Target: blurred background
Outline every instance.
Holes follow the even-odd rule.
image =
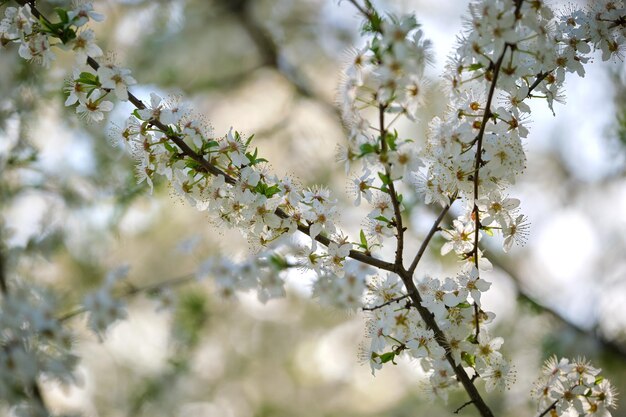
[[[322,308],[308,298],[310,288],[306,275],[294,274],[289,278],[287,298],[261,305],[253,294],[242,294],[237,301],[222,301],[208,283],[177,287],[178,301],[172,309],[158,310],[154,301],[138,296],[129,301],[129,319],[114,326],[103,343],[86,330],[84,316],[70,321],[77,333],[76,350],[82,356],[77,387],[44,383],[46,401],[54,411],[95,416],[212,416],[239,417],[300,416],[408,416],[448,415],[467,400],[463,391],[451,396],[448,404],[427,402],[421,384],[423,373],[417,363],[407,361],[387,366],[374,377],[358,357],[359,345],[364,339],[364,315]],[[527,143],[528,169],[509,194],[522,200],[522,210],[532,222],[528,243],[504,256],[498,238],[483,239],[495,269],[484,277],[493,283],[483,305],[498,315],[492,333],[505,337],[504,352],[516,366],[519,380],[509,392],[487,396],[498,416],[533,416],[536,412],[528,394],[542,361],[551,355],[591,358],[623,394],[626,390],[626,73],[623,62],[602,63],[598,56],[583,79],[567,79],[567,105],[555,105],[556,118],[542,101],[534,105]],[[0,193],[2,245],[8,273],[56,289],[66,312],[103,281],[107,271],[121,264],[130,264],[129,282],[145,285],[191,273],[204,259],[221,253],[236,257],[246,256],[249,244],[237,233],[217,226],[172,193],[163,181],[151,196],[145,184],[137,185],[131,158],[109,138],[116,125],[122,125],[131,107],[118,104],[106,125],[85,125],[63,102],[62,84],[72,69],[73,57],[61,51],[50,71],[22,61],[15,48],[0,49]],[[359,18],[350,3],[327,0],[95,0],[95,8],[108,18],[92,26],[104,51],[114,51],[113,61],[132,70],[139,83],[133,92],[145,101],[150,92],[182,96],[223,135],[230,127],[251,136],[277,175],[291,175],[305,185],[324,184],[332,188],[349,212],[340,223],[355,240],[365,208],[353,209],[343,166],[334,162],[336,147],[345,139],[336,103],[336,91],[351,47],[360,45]],[[403,134],[423,144],[429,120],[447,105],[437,89],[438,77],[461,26],[466,3],[455,0],[375,1],[388,12],[414,11],[435,48],[436,62],[428,71],[431,87],[427,106],[419,123],[398,125]],[[416,250],[436,216],[435,208],[423,206],[417,196],[407,195],[411,224],[407,250]],[[440,257],[441,239],[436,237],[417,274],[453,275],[458,265],[453,256]],[[40,1],[44,12],[69,1]],[[613,415],[626,417],[626,406],[621,406]],[[469,406],[461,413],[475,415]]]

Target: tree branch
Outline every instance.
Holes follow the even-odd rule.
[[[548,414],[551,410],[555,409],[556,405],[558,401],[555,401],[541,413],[537,416],[539,417],[543,417]]]
[[[227,174],[193,151],[184,141],[181,137],[168,133],[168,127],[156,119],[150,123],[156,127],[181,149],[184,154],[198,163],[209,173],[216,176],[220,175],[224,177],[226,182],[232,185],[236,184],[237,180]],[[388,271],[394,271],[393,264],[378,259],[359,251],[351,250],[349,256],[354,259],[375,267]],[[146,109],[145,104],[128,90],[129,101],[138,109]],[[97,71],[100,66],[92,57],[87,57],[87,64],[92,68]],[[315,240],[324,245],[328,246],[331,240],[319,234]],[[309,227],[299,223],[298,230],[310,236]],[[281,209],[277,209],[275,213],[280,217],[284,219],[291,217]]]
[[[390,197],[393,206],[397,233],[396,237],[397,241],[395,257],[395,266],[401,270],[403,267],[404,238],[404,229],[399,198],[395,189],[394,180],[391,176],[390,164],[386,161],[384,164],[385,173],[388,183],[389,184],[385,184],[387,188],[387,193]],[[385,125],[385,114],[386,106],[379,104],[379,127],[381,143],[381,154],[386,156],[388,151],[387,136],[387,129]]]
[[[439,230],[439,226],[441,222],[447,214],[451,206],[456,199],[456,195],[452,196],[450,202],[450,203],[445,206],[433,224],[427,235],[424,239],[408,270],[408,271],[412,276],[425,251],[435,233]]]
[[[405,294],[400,296],[399,296],[389,300],[379,305],[372,307],[363,307],[362,311],[373,311],[377,310],[394,303],[402,300],[411,296],[409,294]]]
[[[482,417],[494,417],[493,413],[483,399],[465,370],[461,364],[457,364],[452,356],[451,349],[444,333],[437,324],[433,315],[427,308],[422,305],[422,299],[411,275],[408,271],[401,270],[399,275],[403,282],[412,301],[412,305],[417,309],[420,316],[429,329],[433,331],[436,341],[446,351],[445,355],[446,359],[453,369],[457,378],[462,385]]]

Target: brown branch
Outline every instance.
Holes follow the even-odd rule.
[[[456,409],[453,413],[455,414],[459,414],[462,409],[469,405],[473,403],[473,400],[471,400],[466,402]]]
[[[546,415],[552,410],[556,408],[556,405],[558,401],[555,401],[541,413],[538,416],[538,417],[542,417]]]
[[[549,76],[552,71],[548,71],[544,73],[542,72],[541,72],[537,75],[535,80],[529,87],[529,89],[527,97],[529,97],[534,89],[538,87],[541,82],[546,78]]]
[[[403,267],[404,238],[404,229],[399,198],[395,189],[394,180],[391,176],[391,171],[389,162],[385,162],[384,165],[386,178],[388,182],[387,187],[387,193],[390,197],[394,211],[395,221],[395,225],[397,232],[396,238],[397,242],[395,256],[395,266],[401,270]],[[387,130],[385,124],[385,114],[386,106],[379,104],[379,127],[381,142],[381,154],[386,156],[388,151],[387,138]]]
[[[475,268],[479,271],[479,247],[478,245],[481,225],[480,220],[480,213],[477,203],[479,195],[480,169],[483,163],[482,156],[482,145],[487,123],[492,115],[491,108],[492,101],[495,94],[496,86],[502,64],[507,51],[511,45],[506,43],[503,50],[494,67],[493,72],[493,77],[491,83],[479,132],[476,138],[476,144],[477,148],[475,158],[473,183],[474,199],[472,214],[475,222],[473,255]],[[476,317],[475,322],[475,337],[477,343],[480,331],[478,315],[478,306],[474,301],[474,308]],[[523,0],[517,1],[516,13],[518,13]]]
[[[232,185],[236,184],[237,180],[227,174],[195,152],[187,145],[181,137],[168,133],[168,127],[156,119],[150,123],[156,127],[178,146],[179,146],[184,154],[200,164],[207,172],[215,176],[220,175],[224,177],[226,182]],[[394,271],[393,264],[378,259],[359,251],[351,250],[349,256],[354,259],[373,266],[389,271]],[[145,109],[146,105],[129,91],[128,94],[130,102],[138,109]],[[331,240],[321,235],[319,235],[314,239],[326,246],[330,245]],[[92,57],[87,57],[87,64],[97,71],[100,66]],[[298,230],[306,235],[310,236],[309,227],[299,223]],[[290,217],[287,213],[278,208],[275,212],[281,218],[286,219]]]
[[[382,308],[394,303],[402,300],[411,296],[409,294],[405,294],[391,299],[379,305],[372,307],[363,307],[362,310],[365,311],[374,311]]]
[[[232,185],[236,184],[237,180],[227,174],[195,152],[188,146],[180,136],[168,133],[168,127],[156,119],[150,123],[156,127],[180,148],[184,154],[200,164],[206,172],[216,176],[220,175],[224,177],[226,182]],[[351,250],[349,255],[352,259],[389,271],[395,270],[393,264],[378,259],[359,251]],[[142,110],[147,108],[144,103],[129,91],[128,94],[130,102],[137,108]],[[326,246],[330,245],[331,240],[319,234],[315,240]],[[87,57],[87,64],[97,71],[100,66],[92,57]],[[310,236],[309,227],[299,223],[298,228],[299,231]],[[291,217],[281,209],[277,209],[275,213],[280,217],[284,219]]]
[[[403,268],[401,261],[402,252],[397,250],[395,263],[386,262],[354,250],[350,252],[350,257],[354,259],[381,269],[398,273],[404,284],[414,306],[428,327],[432,330],[439,345],[444,348],[446,359],[454,370],[456,376],[463,386],[482,417],[493,417],[493,414],[482,398],[480,394],[461,364],[456,364],[451,352],[451,348],[443,332],[439,327],[430,311],[422,305],[422,299],[412,278],[412,274]],[[152,120],[151,124],[159,129],[182,150],[183,154],[197,162],[209,173],[213,175],[222,175],[228,183],[232,184],[236,183],[236,179],[231,177],[196,153],[186,144],[181,137],[168,133],[168,127],[157,120]],[[396,226],[400,226],[398,229],[399,235],[403,234],[399,212],[399,204],[396,193],[392,189],[393,184],[388,188],[395,198],[397,204],[393,207],[396,212]],[[143,102],[129,92],[129,101],[139,109],[145,109],[146,107]],[[89,56],[86,63],[95,70],[99,69],[99,64]],[[323,236],[319,236],[315,239],[327,247],[331,240]],[[308,226],[298,223],[298,230],[310,236]],[[287,218],[288,214],[279,209],[275,213],[283,218]],[[383,126],[380,134],[384,134],[384,116],[382,116]],[[402,249],[400,240],[398,240],[398,249]]]
[[[427,235],[424,239],[408,270],[408,271],[412,276],[414,272],[434,234],[439,230],[439,226],[441,222],[445,217],[456,198],[456,194],[450,199],[450,203],[445,206],[433,224]]]
[[[474,199],[473,214],[475,222],[473,255],[476,268],[478,269],[478,245],[480,226],[481,228],[479,210],[477,204],[479,193],[480,169],[483,163],[482,156],[482,144],[486,127],[490,117],[492,116],[491,109],[491,104],[495,93],[496,85],[502,63],[510,44],[505,44],[504,50],[495,64],[493,72],[493,78],[491,83],[479,132],[476,138],[477,149],[475,158],[473,183]]]
[[[433,315],[427,308],[423,306],[421,296],[413,280],[412,275],[407,271],[401,269],[398,273],[403,282],[412,301],[412,305],[417,309],[420,316],[429,329],[433,331],[436,342],[446,351],[445,355],[446,359],[453,369],[458,380],[462,385],[482,417],[494,417],[492,412],[478,391],[478,390],[461,364],[457,364],[452,356],[451,349],[444,333],[438,325]]]

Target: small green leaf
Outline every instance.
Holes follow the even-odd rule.
[[[267,187],[264,193],[265,196],[269,198],[270,198],[279,192],[280,192],[280,187],[277,185],[272,185],[274,186]]]
[[[377,173],[379,177],[383,183],[385,185],[389,185],[391,182],[389,177],[385,174],[381,172],[379,172]]]
[[[394,361],[396,354],[395,352],[385,352],[387,353],[380,354],[379,357],[381,359],[381,363],[383,363],[392,362],[393,364],[397,364]]]
[[[467,353],[468,352],[462,352],[461,355],[462,360],[469,365],[469,366],[474,367],[476,362],[475,361],[475,356]]]
[[[279,270],[284,270],[290,267],[289,266],[289,265],[285,258],[277,254],[272,254],[269,259],[270,263],[274,266]]]
[[[62,23],[66,24],[69,23],[69,18],[68,13],[65,9],[59,8],[54,8],[55,11],[59,17]]]
[[[471,65],[468,68],[469,71],[475,71],[479,69],[483,68],[483,64],[481,63],[475,63]]]
[[[386,141],[388,146],[390,150],[395,151],[397,150],[397,146],[396,142],[398,137],[398,133],[395,129],[393,134],[389,132],[386,136]]]
[[[381,215],[381,216],[376,217],[375,220],[379,220],[379,221],[387,223],[391,223],[391,221],[385,217]]]
[[[362,143],[359,148],[361,152],[360,157],[364,156],[371,153],[375,153],[379,150],[375,146],[369,143]]]
[[[362,228],[360,231],[360,246],[365,249],[367,250],[368,246],[368,244],[365,233],[364,232]]]
[[[93,74],[89,72],[81,72],[78,79],[76,81],[80,82],[82,84],[98,86],[100,85],[100,83],[96,74]]]

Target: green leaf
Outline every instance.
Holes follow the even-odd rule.
[[[279,270],[284,270],[290,267],[289,266],[289,265],[285,258],[277,254],[272,254],[269,259],[270,263],[274,266]]]
[[[476,362],[475,361],[475,356],[467,353],[468,352],[462,352],[461,355],[462,360],[469,365],[469,366],[474,367]]]
[[[483,68],[483,64],[479,63],[475,63],[471,65],[468,68],[469,71],[475,71],[479,69]]]
[[[492,237],[494,236],[494,233],[492,228],[488,227],[483,227],[482,229],[484,230],[486,234]]]
[[[377,153],[379,149],[375,146],[369,143],[362,143],[359,148],[361,152],[362,153],[358,156],[361,157],[371,153]]]
[[[374,9],[370,8],[370,15],[368,19],[364,24],[362,30],[363,33],[382,33],[382,24],[383,20],[381,16]]]
[[[385,185],[389,185],[391,182],[389,177],[385,174],[381,172],[379,172],[377,173],[379,177],[383,183]]]
[[[387,133],[386,137],[386,141],[388,146],[390,150],[395,151],[397,150],[397,146],[396,142],[398,137],[398,133],[394,128],[394,133]]]
[[[364,232],[362,228],[360,231],[360,246],[367,250],[368,247],[368,243]]]
[[[395,352],[385,352],[387,353],[380,354],[379,357],[381,359],[381,363],[383,363],[392,362],[393,364],[397,364],[394,361],[396,354]]]
[[[54,8],[55,11],[59,17],[62,23],[67,24],[69,23],[69,18],[68,13],[65,9],[59,8]]]
[[[163,145],[169,153],[174,154],[178,154],[178,150],[174,148],[174,147],[169,141],[165,141],[163,144]]]
[[[381,215],[381,216],[376,217],[375,220],[377,220],[387,223],[391,223],[391,221],[385,217]]]
[[[100,83],[96,74],[93,74],[89,72],[81,72],[78,79],[76,81],[80,82],[82,84],[98,86],[100,85]]]

